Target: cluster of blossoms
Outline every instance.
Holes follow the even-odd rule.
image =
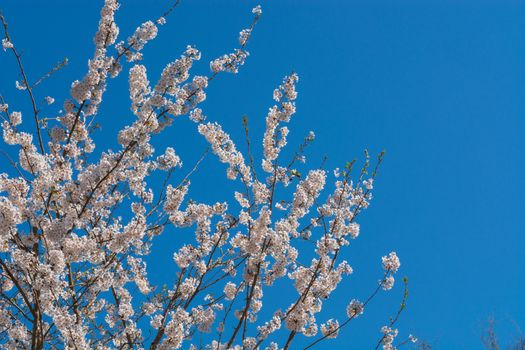
[[[383,350],[394,350],[397,348],[393,345],[395,338],[396,338],[398,334],[398,330],[397,329],[393,329],[387,326],[385,326],[380,329],[383,334],[382,342]]]
[[[382,257],[382,264],[385,271],[385,277],[379,282],[384,290],[389,290],[393,288],[395,280],[393,276],[398,270],[400,266],[400,262],[395,252],[392,252],[387,256]]]
[[[289,349],[296,336],[317,337],[313,344],[327,338],[336,338],[343,326],[363,313],[366,304],[352,299],[346,308],[346,320],[331,318],[320,324],[323,307],[345,276],[354,270],[342,257],[349,240],[357,238],[361,229],[355,218],[369,205],[374,175],[368,177],[365,166],[357,180],[351,180],[351,166],[332,174],[322,169],[308,170],[303,176],[295,167],[295,160],[305,163],[302,145],[291,163],[283,162],[282,150],[287,144],[288,128],[282,124],[290,122],[295,110],[297,74],[286,76],[273,94],[274,103],[267,115],[259,173],[251,155],[247,158],[218,122],[208,122],[199,106],[205,100],[208,84],[220,72],[237,72],[248,56],[246,46],[262,13],[260,5],[253,9],[253,24],[240,32],[239,48],[210,62],[210,76],[191,75],[191,69],[202,56],[192,45],[164,68],[156,84],[151,85],[145,65],[139,64],[144,46],[155,37],[167,18],[143,22],[126,41],[117,42],[119,31],[114,18],[120,4],[115,0],[105,0],[94,41],[95,51],[84,77],[71,85],[71,99],[65,100],[54,125],[42,125],[35,107],[36,135],[18,129],[24,120],[21,112],[11,110],[2,98],[0,105],[4,143],[19,153],[11,173],[0,173],[0,347],[8,349],[215,349]],[[182,115],[196,123],[196,137],[203,137],[219,161],[227,165],[226,177],[239,185],[232,201],[206,204],[191,200],[191,170],[179,184],[172,181],[171,174],[185,170],[179,153],[169,146],[159,155],[150,141]],[[109,79],[122,72],[125,58],[130,63],[128,79],[132,121],[117,133],[118,149],[104,151],[95,157],[92,122],[97,117]],[[170,277],[164,287],[153,284],[148,275],[148,259],[157,242],[156,237],[169,230],[194,231],[193,237],[173,250],[173,265],[162,270]],[[382,259],[385,275],[377,288],[391,289],[400,264],[395,252]],[[292,292],[277,305],[263,299],[266,291],[287,280]],[[384,329],[383,348],[388,349],[398,331]],[[25,81],[17,84],[33,98],[33,88]],[[7,34],[2,43],[4,50],[14,47]],[[261,315],[264,306],[271,316],[267,321]],[[55,100],[48,95],[42,100],[50,106]],[[305,145],[314,140],[313,132],[305,138]],[[165,177],[161,186],[151,178]],[[304,240],[311,242],[311,249],[304,248]]]
[[[254,28],[262,13],[261,7],[257,6],[251,11],[255,16],[253,21],[250,27],[242,30],[239,35],[239,42],[241,46],[240,48],[236,49],[232,53],[226,54],[210,62],[210,67],[213,73],[217,74],[220,72],[225,72],[238,73],[239,68],[244,64],[246,60],[249,55],[249,53],[245,48],[251,35]]]

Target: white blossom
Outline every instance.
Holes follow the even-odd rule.
[[[380,282],[382,288],[386,291],[390,290],[393,288],[395,281],[394,277],[392,276],[387,276],[386,278],[381,281]]]
[[[8,51],[7,50],[12,48],[14,47],[12,43],[6,38],[2,39],[2,46],[4,51]]]
[[[254,15],[260,16],[262,14],[262,10],[261,5],[258,5],[252,9],[252,13],[256,14]]]
[[[26,82],[19,82],[18,79],[15,83],[16,89],[21,90],[26,90],[27,88],[27,87],[25,83]]]
[[[393,350],[397,349],[393,344],[394,341],[398,334],[398,330],[387,326],[383,326],[381,329],[382,334],[383,332],[383,337],[381,342],[383,350]]]
[[[16,126],[21,124],[22,122],[22,116],[21,112],[14,111],[16,112],[12,112],[9,116],[9,119],[12,125]]]
[[[354,318],[364,313],[364,304],[359,301],[353,298],[347,307],[346,312],[347,310],[347,316],[350,318]]]
[[[339,322],[336,320],[331,319],[326,322],[326,324],[321,324],[321,330],[322,334],[328,338],[335,338],[338,336],[339,330]]]
[[[383,256],[382,258],[382,262],[383,268],[385,271],[389,271],[393,273],[396,273],[400,266],[400,261],[395,252],[391,252],[388,256]]]

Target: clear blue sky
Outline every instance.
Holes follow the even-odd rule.
[[[309,130],[314,130],[318,138],[308,154],[313,165],[319,164],[324,153],[329,156],[327,165],[333,168],[361,155],[366,147],[374,154],[385,148],[388,153],[378,179],[373,205],[361,218],[361,236],[351,246],[348,257],[356,272],[332,298],[329,308],[337,312],[353,297],[363,298],[379,276],[379,257],[396,249],[403,263],[400,273],[410,277],[410,299],[398,327],[405,335],[408,331],[434,344],[437,349],[482,349],[480,338],[488,317],[495,317],[501,338],[509,340],[519,332],[516,325],[525,326],[525,3],[517,0],[443,0],[283,1],[262,1],[263,16],[248,47],[251,55],[238,76],[224,76],[213,82],[203,108],[211,120],[218,120],[242,145],[241,115],[249,115],[254,143],[260,143],[265,113],[271,102],[271,92],[283,76],[293,70],[300,74],[298,111],[291,125],[290,141],[297,144]],[[12,38],[23,51],[28,73],[36,78],[67,55],[71,63],[38,91],[42,98],[49,91],[59,102],[65,98],[72,80],[81,78],[93,49],[92,38],[97,26],[100,1],[39,1],[3,0],[0,5],[10,23]],[[204,54],[196,72],[207,72],[207,61],[236,47],[238,32],[250,22],[254,1],[182,1],[159,35],[144,51],[151,81],[156,79],[163,65],[176,58],[187,44],[195,44]],[[401,291],[381,296],[340,338],[319,348],[332,349],[367,349],[379,338],[379,328],[396,309]],[[116,127],[131,120],[127,95],[127,73],[111,83],[100,119],[99,145],[112,145]],[[169,2],[124,0],[118,15],[122,36],[126,36],[142,21],[159,16]],[[194,136],[191,123],[179,122],[161,142],[174,145],[188,165],[206,146]],[[196,174],[194,198],[203,199],[208,195],[221,199],[229,185],[224,183],[223,168],[212,158],[206,160],[210,170]],[[15,108],[26,97],[13,89],[15,76],[12,58],[0,53],[1,75],[11,66],[9,73],[0,76],[0,90]],[[150,268],[157,269],[164,264],[160,256]],[[173,250],[161,245],[169,258]]]

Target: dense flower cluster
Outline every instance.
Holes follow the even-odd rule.
[[[350,318],[354,318],[364,313],[364,305],[360,301],[353,299],[349,304],[347,307],[347,316]]]
[[[296,111],[298,74],[291,73],[273,93],[274,105],[269,108],[262,143],[263,155],[258,163],[244,154],[220,123],[207,120],[199,105],[205,100],[208,84],[221,72],[237,72],[249,55],[245,48],[262,13],[261,6],[254,7],[252,25],[240,32],[239,48],[210,62],[211,76],[193,75],[191,69],[201,58],[201,52],[190,45],[176,60],[166,65],[156,83],[152,84],[145,65],[139,64],[144,46],[156,37],[167,16],[141,24],[126,41],[117,42],[119,30],[114,17],[120,5],[117,0],[105,0],[94,41],[95,49],[83,78],[72,83],[70,96],[57,116],[48,124],[41,123],[35,110],[37,135],[18,129],[26,118],[1,99],[0,106],[4,142],[17,157],[12,170],[0,174],[0,347],[7,349],[236,349],[289,349],[296,336],[315,337],[319,340],[337,337],[344,325],[364,312],[365,303],[352,299],[340,319],[324,319],[323,307],[344,278],[354,270],[344,258],[344,248],[361,233],[356,218],[369,205],[374,175],[367,176],[366,166],[357,180],[351,180],[351,167],[332,173],[322,169],[304,170],[303,145],[290,163],[283,160],[289,132],[287,125]],[[224,202],[202,203],[190,199],[193,169],[177,184],[170,175],[187,170],[173,146],[157,152],[150,141],[181,116],[186,116],[196,124],[195,137],[203,137],[218,160],[227,165],[226,177],[239,185],[233,195]],[[98,114],[110,77],[116,77],[127,65],[132,120],[117,133],[118,147],[95,154],[92,123]],[[182,243],[171,248],[174,263],[161,269],[168,277],[163,288],[148,277],[148,263],[158,235],[176,233]],[[381,259],[385,274],[376,289],[391,289],[400,264],[395,252]],[[267,291],[287,283],[290,293],[274,303],[263,300]],[[382,342],[384,349],[391,349],[397,331],[386,327]],[[16,86],[33,96],[33,89],[25,80]],[[7,34],[1,43],[4,50],[14,48]],[[42,101],[50,105],[56,101],[48,95]],[[313,132],[305,138],[305,145],[314,140]],[[194,232],[191,238],[182,233]]]
[[[400,261],[395,252],[392,252],[387,256],[382,257],[382,261],[383,267],[385,270],[390,271],[393,273],[397,272],[400,266]]]

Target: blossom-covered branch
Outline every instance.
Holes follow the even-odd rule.
[[[239,33],[239,48],[210,62],[210,75],[194,75],[192,69],[201,60],[201,52],[191,45],[165,66],[155,83],[142,61],[146,44],[156,38],[168,15],[180,4],[176,0],[160,18],[142,23],[123,41],[114,15],[120,6],[117,0],[106,0],[101,10],[99,25],[94,38],[94,52],[84,76],[71,84],[70,95],[57,115],[41,121],[35,95],[42,81],[66,64],[66,60],[30,85],[19,54],[10,37],[4,17],[3,49],[13,54],[24,80],[14,84],[29,95],[36,127],[35,135],[24,131],[21,106],[12,106],[0,95],[0,114],[5,148],[1,150],[12,168],[0,174],[0,347],[8,349],[280,349],[291,349],[296,338],[320,336],[305,348],[336,337],[344,325],[364,312],[364,308],[380,290],[390,290],[401,262],[393,251],[382,259],[384,273],[371,296],[363,303],[349,297],[345,321],[340,325],[335,314],[322,324],[327,315],[323,308],[343,279],[354,271],[347,259],[349,241],[358,237],[360,229],[357,219],[373,198],[371,193],[383,153],[379,155],[372,174],[368,152],[360,173],[353,179],[354,161],[335,171],[307,167],[305,148],[316,138],[312,131],[290,160],[284,149],[287,145],[288,127],[296,110],[298,75],[294,72],[284,78],[273,92],[274,102],[267,113],[260,157],[252,154],[246,120],[247,156],[212,112],[207,118],[202,108],[209,84],[222,73],[237,73],[248,57],[247,45],[263,12],[260,6],[254,7],[250,24]],[[96,153],[93,127],[110,81],[124,71],[128,72],[130,121],[115,136],[119,146]],[[158,152],[151,141],[162,136],[178,117],[188,117],[195,125],[194,137],[204,139],[209,145],[197,162],[188,166],[172,146]],[[193,176],[211,152],[225,167],[226,178],[234,182],[237,190],[216,203],[194,202],[191,190],[199,185]],[[173,266],[167,268],[164,284],[153,283],[148,265],[159,235],[192,231],[191,239],[181,234],[181,243],[173,247]],[[271,301],[263,296],[278,285],[289,288],[289,297]],[[380,343],[391,348],[392,329],[388,327]],[[53,104],[54,98],[45,94],[44,103]]]

